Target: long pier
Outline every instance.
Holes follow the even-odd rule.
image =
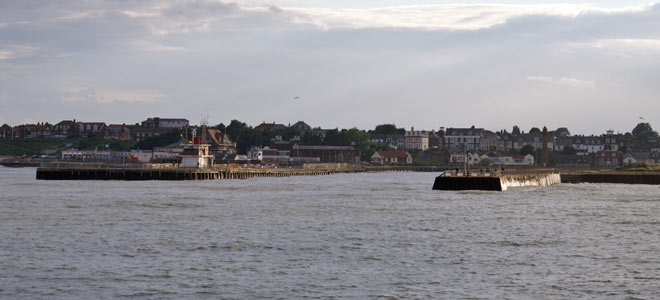
[[[36,179],[41,180],[206,180],[229,179],[245,179],[265,177],[315,176],[343,173],[382,172],[394,171],[399,172],[405,171],[412,172],[439,172],[443,169],[427,166],[376,166],[372,167],[349,168],[327,169],[293,169],[284,168],[280,169],[268,168],[217,168],[207,169],[173,168],[96,168],[74,167],[42,167],[37,169]]]

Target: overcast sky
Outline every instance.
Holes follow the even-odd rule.
[[[376,124],[389,123],[420,129],[472,126],[510,130],[515,123],[526,131],[533,126],[568,127],[572,133],[599,134],[609,129],[622,132],[631,131],[641,118],[660,129],[660,5],[643,1],[594,1],[571,5],[560,1],[464,1],[400,0],[218,1],[54,1],[4,0],[0,2],[0,123],[17,124],[44,120],[54,124],[64,119],[113,123],[135,123],[154,116],[187,118],[196,125],[206,114],[212,124],[238,119],[254,126],[263,121],[290,124],[302,119],[312,126],[372,129]]]

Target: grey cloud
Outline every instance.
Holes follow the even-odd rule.
[[[263,121],[294,122],[301,118],[314,125],[369,128],[381,122],[393,122],[406,127],[429,128],[477,125],[498,129],[517,124],[524,128],[542,125],[553,127],[568,126],[574,132],[598,133],[606,129],[629,130],[639,111],[658,110],[660,106],[654,98],[660,91],[655,82],[660,76],[660,51],[614,42],[597,45],[597,41],[623,39],[660,39],[660,7],[656,5],[644,11],[613,13],[594,12],[571,17],[536,15],[513,18],[502,24],[479,30],[427,30],[388,28],[356,29],[323,29],[307,24],[294,24],[287,9],[243,10],[234,4],[191,4],[196,7],[171,6],[155,15],[130,16],[122,12],[130,9],[150,11],[153,3],[137,4],[131,3],[111,3],[89,2],[80,9],[98,11],[94,16],[50,21],[46,24],[12,24],[0,29],[0,44],[30,45],[40,50],[31,56],[0,60],[0,67],[8,73],[0,76],[0,109],[11,124],[29,117],[54,122],[81,111],[77,118],[113,122],[138,121],[149,115],[182,116],[196,122],[202,112],[211,114],[211,122],[226,122],[235,117],[253,124]],[[93,87],[98,91],[153,91],[159,95],[156,102],[117,102],[100,104],[95,101],[61,102],[62,88]],[[554,84],[541,84],[527,79],[531,76],[550,78]],[[152,26],[173,32],[154,36]],[[201,20],[209,26],[201,30],[194,30]],[[290,102],[293,95],[300,96],[304,101]],[[76,10],[74,4],[65,11]],[[90,94],[81,90],[81,97]]]

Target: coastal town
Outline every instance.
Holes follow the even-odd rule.
[[[533,168],[540,167],[573,168],[612,168],[658,162],[660,158],[660,139],[649,123],[639,123],[631,132],[621,133],[609,129],[600,135],[586,135],[573,134],[566,128],[551,129],[534,127],[526,131],[514,125],[511,131],[503,130],[498,131],[475,127],[439,127],[435,129],[399,128],[393,124],[383,124],[369,130],[313,127],[304,121],[286,124],[265,122],[252,126],[234,119],[229,125],[219,124],[212,126],[203,121],[198,125],[191,124],[187,119],[153,117],[134,124],[108,124],[104,122],[85,122],[74,119],[61,121],[54,124],[43,122],[15,126],[3,125],[0,129],[0,155],[28,161],[111,161],[172,164],[183,167],[210,167],[214,165],[274,167],[329,163],[385,165],[408,165],[452,167],[466,165],[481,167]],[[39,141],[39,147],[29,147],[31,141]]]

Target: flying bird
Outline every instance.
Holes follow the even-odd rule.
[[[295,99],[293,100],[297,100],[301,98],[297,96],[293,98]]]
[[[639,117],[640,120],[646,120],[642,117]]]

